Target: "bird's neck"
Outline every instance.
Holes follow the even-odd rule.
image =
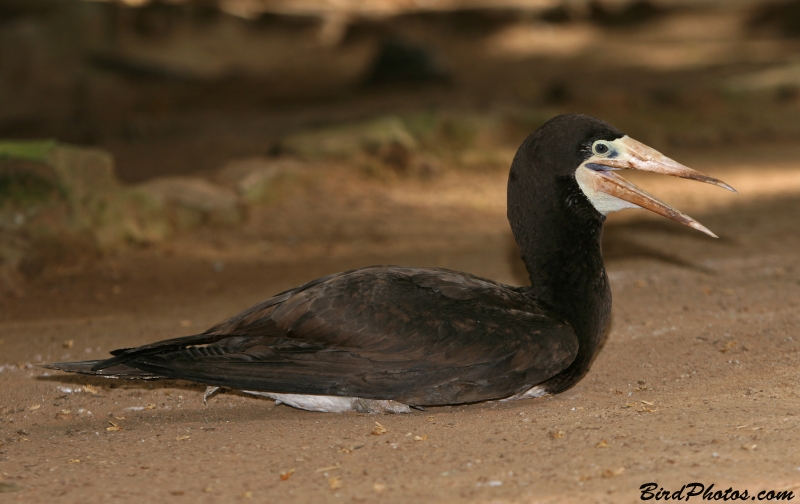
[[[541,199],[529,198],[514,210],[515,216],[509,209],[509,218],[530,278],[530,295],[546,303],[570,323],[580,339],[581,350],[593,353],[607,325],[610,312],[611,297],[601,251],[602,226],[605,218],[594,209],[574,182],[567,179],[556,180],[556,187],[547,189],[548,198]]]
[[[549,236],[545,239],[534,239],[521,246],[522,256],[529,274],[531,295],[546,303],[567,319],[576,331],[586,336],[597,336],[597,331],[604,329],[610,302],[610,295],[607,278],[602,259],[600,244],[602,229],[599,225],[597,230],[584,230],[585,234],[580,236],[581,243],[574,243],[575,234],[571,237],[572,241],[559,240],[558,236]]]

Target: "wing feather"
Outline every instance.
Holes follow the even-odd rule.
[[[447,270],[394,267],[372,267],[325,277],[269,299],[212,328],[200,335],[174,339],[125,351],[93,367],[99,369],[121,363],[160,376],[188,379],[213,385],[281,393],[338,395],[377,399],[392,399],[414,405],[455,404],[507,397],[542,382],[566,368],[576,357],[578,345],[574,331],[562,318],[520,290],[468,275]]]

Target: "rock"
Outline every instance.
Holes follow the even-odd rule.
[[[202,225],[236,225],[244,220],[244,213],[238,197],[233,191],[199,178],[185,177],[172,177],[153,180],[132,188],[122,187],[115,177],[113,157],[105,151],[66,145],[51,141],[39,142],[0,142],[0,231],[33,233],[32,238],[73,235],[92,236],[100,249],[114,248],[128,241],[145,242],[162,240],[175,231],[189,229]],[[242,186],[252,191],[258,180],[244,181]]]
[[[236,192],[243,202],[252,204],[272,202],[279,197],[282,187],[286,182],[296,178],[303,169],[305,164],[293,159],[282,159],[259,157],[234,160],[225,165],[217,174],[216,181]]]
[[[417,143],[414,137],[410,134],[403,121],[395,116],[388,116],[372,121],[329,128],[292,135],[283,139],[280,144],[281,151],[289,152],[305,159],[332,158],[350,159],[365,152],[375,154],[388,149],[395,144],[409,151],[416,151]]]
[[[204,179],[192,177],[166,177],[145,182],[131,191],[137,200],[137,204],[144,218],[145,227],[150,226],[149,232],[153,233],[153,224],[156,228],[161,227],[161,231],[155,231],[156,236],[168,231],[162,227],[165,220],[175,231],[188,230],[206,224],[224,226],[236,225],[244,221],[244,210],[235,193],[229,189],[215,185]],[[158,222],[147,224],[148,216],[154,218]]]
[[[120,245],[135,231],[131,217],[126,212],[126,195],[114,175],[113,156],[101,150],[82,148],[49,141],[16,141],[12,142],[0,142],[0,265],[2,281],[6,289],[14,290],[20,273],[27,278],[37,277],[48,267],[72,268],[95,259],[103,251]]]
[[[3,198],[3,203],[0,207],[0,226],[6,229],[37,229],[36,235],[50,235],[64,233],[88,233],[94,236],[100,247],[110,246],[123,239],[128,233],[124,204],[125,195],[115,176],[113,156],[103,150],[71,146],[51,141],[27,141],[23,142],[0,142],[0,194]],[[57,209],[66,205],[66,211]]]
[[[124,211],[124,193],[114,174],[114,161],[112,155],[100,149],[90,149],[64,145],[59,145],[51,151],[48,157],[48,164],[54,171],[61,191],[73,212],[70,224],[77,229],[86,230],[92,233],[102,247],[113,246],[128,235],[128,228]]]
[[[28,248],[28,242],[10,233],[0,233],[0,294],[10,293],[20,295],[23,291],[21,287],[22,281],[21,275],[18,271],[18,268],[23,259]]]
[[[34,278],[50,267],[72,268],[96,259],[100,253],[130,243],[144,243],[164,240],[176,232],[204,225],[232,226],[241,223],[245,216],[243,205],[235,191],[200,178],[172,177],[153,180],[131,188],[123,187],[115,177],[113,157],[105,151],[62,144],[52,141],[33,142],[0,142],[0,291],[17,292],[20,277]],[[263,199],[275,177],[288,168],[244,165],[230,171],[239,174],[235,188],[247,202]]]

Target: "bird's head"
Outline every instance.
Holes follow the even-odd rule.
[[[731,186],[715,178],[703,174],[679,163],[640,142],[636,141],[606,122],[589,116],[577,114],[567,114],[555,117],[543,125],[523,143],[518,156],[524,151],[520,164],[515,158],[515,165],[532,167],[534,172],[525,174],[533,177],[544,176],[544,170],[557,177],[573,178],[592,206],[602,215],[629,208],[644,208],[715,237],[711,231],[687,215],[663,202],[620,176],[617,172],[624,169],[641,170],[705,182],[736,192]],[[520,176],[516,174],[512,165],[512,177]]]

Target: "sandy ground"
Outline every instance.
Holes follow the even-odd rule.
[[[620,216],[606,226],[605,254],[614,295],[613,323],[605,345],[585,379],[563,395],[523,401],[434,408],[400,416],[314,414],[233,393],[219,394],[203,405],[203,387],[177,382],[146,383],[101,381],[36,368],[36,362],[100,358],[110,350],[195,332],[265,297],[322,274],[375,263],[445,266],[516,284],[524,283],[504,215],[505,172],[446,174],[434,181],[352,182],[350,190],[313,188],[253,215],[248,229],[181,238],[168,247],[126,253],[81,269],[48,274],[0,304],[0,502],[578,502],[631,502],[640,500],[640,486],[651,481],[673,491],[694,482],[758,494],[762,489],[800,492],[800,400],[797,389],[800,360],[800,188],[793,150],[766,166],[729,153],[696,158],[695,168],[707,169],[741,189],[738,196],[688,182],[650,186],[719,234],[719,241],[663,220]],[[275,221],[294,227],[296,235],[283,239]]]

